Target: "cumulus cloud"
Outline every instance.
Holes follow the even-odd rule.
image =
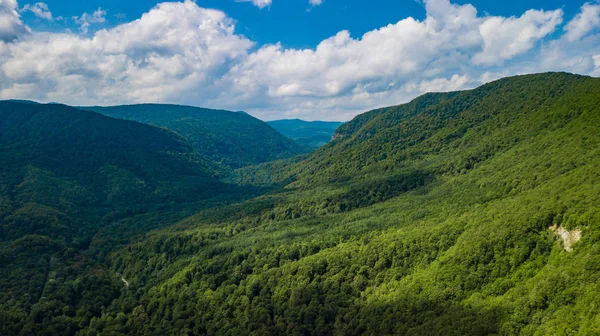
[[[583,5],[580,12],[570,21],[564,27],[565,34],[555,39],[548,41],[540,50],[539,56],[535,68],[536,71],[565,71],[596,76],[600,75],[600,71],[596,63],[596,55],[600,54],[600,34],[593,34],[594,30],[600,26],[600,22],[595,24],[594,16],[599,6],[588,3]]]
[[[563,70],[592,75],[600,74],[600,36],[592,34],[593,28],[581,22],[592,22],[590,4],[582,7],[581,13],[564,26],[565,34],[559,35],[563,16],[562,10],[546,11],[531,10],[514,17],[496,17],[480,14],[474,6],[454,4],[447,0],[424,0],[426,15],[423,20],[407,18],[354,38],[349,31],[342,31],[309,49],[286,48],[281,44],[266,45],[256,48],[254,42],[235,32],[235,22],[220,11],[201,8],[193,0],[161,3],[134,21],[88,34],[34,32],[11,43],[0,43],[0,98],[25,98],[43,101],[58,101],[76,105],[151,102],[169,102],[248,111],[262,118],[348,119],[370,108],[401,103],[425,92],[470,88],[503,76],[550,70]],[[106,12],[79,16],[80,24],[99,22]]]
[[[92,24],[98,23],[102,23],[106,22],[106,16],[107,12],[101,8],[99,8],[91,14],[85,13],[78,17],[77,16],[73,17],[73,20],[80,25],[80,29],[82,33],[87,34],[90,26]]]
[[[566,34],[566,38],[570,41],[575,41],[581,39],[589,33],[594,29],[600,27],[600,3],[593,4],[591,3],[587,3],[583,5],[582,10],[573,20],[568,23],[565,29],[567,33]]]
[[[26,25],[22,23],[19,13],[17,11],[18,6],[16,0],[0,0],[0,41],[9,42],[13,41],[19,37],[31,31]]]
[[[431,80],[427,80],[420,82],[416,88],[418,93],[425,92],[442,92],[455,91],[464,87],[473,80],[467,75],[461,75],[455,74],[448,78],[436,78]],[[406,86],[410,89],[410,84]]]
[[[313,6],[318,6],[322,4],[323,0],[309,0],[309,4]]]
[[[143,15],[141,19],[107,30],[99,30],[91,38],[67,33],[57,34],[39,33],[22,42],[8,45],[0,53],[0,97],[25,96],[44,101],[50,100],[76,104],[107,104],[143,101],[154,102],[171,100],[175,97],[189,96],[210,97],[210,83],[227,70],[227,64],[245,54],[254,43],[234,34],[234,24],[222,12],[200,8],[192,0],[181,3],[163,3]]]
[[[476,64],[496,63],[500,63],[515,56],[532,49],[535,43],[556,30],[556,29],[562,22],[562,10],[548,11],[529,10],[519,18],[513,17],[509,18],[495,17],[487,18],[479,27],[480,33],[484,42],[484,49],[479,53],[475,55],[474,60]]]
[[[427,15],[423,22],[409,18],[367,33],[358,39],[352,37],[348,31],[343,31],[319,44],[315,49],[285,49],[279,44],[264,47],[248,56],[246,61],[233,67],[225,79],[233,84],[231,91],[244,104],[257,104],[257,108],[271,104],[295,107],[288,113],[309,113],[310,109],[324,111],[341,106],[338,97],[352,101],[353,106],[358,109],[404,101],[416,94],[433,90],[458,89],[478,84],[462,75],[472,71],[478,65],[492,65],[511,59],[532,49],[539,40],[553,31],[561,21],[562,11],[529,11],[519,18],[503,18],[480,16],[472,5],[455,5],[446,0],[427,0],[425,4]],[[299,110],[307,98],[315,101],[303,111]],[[492,24],[499,34],[493,36],[488,29]]]
[[[272,0],[236,0],[236,2],[252,2],[253,5],[261,9],[265,7],[267,7],[271,6],[272,2]]]
[[[30,11],[36,16],[40,18],[45,19],[52,22],[53,18],[52,13],[51,13],[47,4],[42,2],[39,2],[32,5],[31,4],[27,4],[23,7],[22,11]]]

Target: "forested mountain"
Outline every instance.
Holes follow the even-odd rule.
[[[2,334],[158,335],[178,334],[239,335],[331,335],[335,334],[466,335],[600,334],[600,121],[600,79],[558,73],[509,77],[469,91],[424,95],[407,104],[367,112],[337,129],[336,140],[305,157],[237,169],[239,184],[274,185],[268,193],[236,204],[205,209],[173,226],[153,231],[128,245],[94,246],[95,258],[87,257],[83,276],[62,268],[48,274],[43,296],[26,300],[15,291],[27,292],[14,276],[7,279],[0,314]],[[33,266],[13,258],[21,273]],[[6,256],[23,255],[15,244]],[[74,252],[56,247],[63,259]],[[43,232],[36,241],[53,239]]]
[[[134,122],[115,119],[57,104],[47,105],[18,102],[0,102],[0,272],[0,319],[7,328],[13,318],[23,325],[28,315],[41,304],[45,296],[62,295],[57,288],[47,287],[61,269],[63,276],[72,272],[69,268],[77,269],[82,277],[88,276],[89,267],[97,267],[99,256],[92,252],[94,243],[103,249],[126,242],[134,235],[178,220],[210,204],[219,203],[228,198],[238,199],[251,190],[219,182],[219,167],[200,156],[184,138],[170,131]],[[0,335],[11,334],[10,330],[0,326]],[[83,251],[91,252],[86,258]]]
[[[81,108],[116,118],[130,120],[167,128],[179,134],[190,141],[194,149],[209,159],[233,168],[237,168],[290,157],[307,152],[308,148],[304,147],[285,137],[263,122],[245,113],[206,109],[188,106],[153,104],[106,107],[85,107]]]
[[[336,129],[345,123],[339,122],[333,122],[315,121],[309,122],[297,119],[288,119],[284,120],[269,121],[268,124],[284,135],[302,144],[313,148],[317,148],[329,143]]]

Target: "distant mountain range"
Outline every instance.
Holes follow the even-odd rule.
[[[330,142],[333,134],[338,127],[344,124],[343,122],[332,122],[314,121],[310,122],[297,119],[285,119],[266,122],[282,134],[298,142],[299,143],[312,148],[318,148]]]
[[[176,132],[188,139],[199,152],[212,160],[233,168],[237,168],[290,157],[304,153],[329,143],[335,131],[344,122],[305,121],[298,119],[287,119],[263,122],[242,111],[233,112],[181,105],[159,104],[137,104],[106,107],[94,106],[77,107],[78,109],[91,111],[119,119],[130,120],[167,128]],[[34,101],[22,100],[7,100],[7,102],[15,102],[33,104],[40,104]],[[265,125],[268,124],[284,137],[278,135]],[[287,138],[294,140],[290,142]]]
[[[187,106],[156,104],[133,105],[106,107],[79,107],[82,109],[92,111],[115,118],[135,121],[166,128],[179,134],[188,140],[195,150],[208,159],[232,168],[237,168],[290,157],[308,152],[311,148],[299,144],[287,138],[274,130],[264,122],[245,113],[200,108]]]

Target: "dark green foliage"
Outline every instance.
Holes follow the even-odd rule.
[[[329,143],[336,129],[345,123],[339,122],[329,122],[317,121],[309,122],[297,119],[289,119],[287,120],[282,120],[270,121],[267,123],[284,135],[296,141],[301,144],[314,148],[320,147]]]
[[[187,203],[212,198],[221,194],[236,192],[236,187],[224,184],[217,179],[218,167],[202,158],[184,139],[169,131],[133,122],[114,119],[60,105],[47,105],[0,102],[0,167],[3,203],[7,210],[0,226],[0,237],[12,240],[28,234],[43,234],[55,238],[70,239],[78,235],[79,228],[91,223],[82,222],[75,217],[98,220],[97,216],[113,219],[133,213],[146,212],[148,208],[166,207],[170,202]]]
[[[109,335],[281,335],[570,335],[600,334],[600,104],[600,79],[555,73],[507,78],[470,91],[444,94],[429,94],[408,104],[370,112],[339,128],[337,140],[306,157],[238,169],[236,182],[271,186],[266,194],[232,205],[204,209],[170,227],[148,232],[142,239],[120,244],[101,244],[122,232],[111,225],[89,245],[94,254],[80,254],[80,261],[61,268],[50,283],[52,265],[78,254],[62,247],[53,236],[29,235],[3,246],[0,263],[13,265],[10,274],[27,274],[28,286],[12,286],[22,300],[4,293],[0,313],[2,333]],[[22,213],[34,212],[46,228],[56,227],[54,219],[73,218],[69,211],[50,211],[30,200],[18,205],[11,199],[0,199],[0,213],[18,222]],[[570,230],[580,229],[582,237],[568,253],[551,228],[555,225]],[[146,215],[158,222],[169,217],[168,211],[128,217],[114,224],[145,222]]]
[[[153,228],[169,225],[203,208],[238,200],[254,194],[257,190],[227,184],[219,180],[220,168],[200,156],[187,141],[171,131],[129,121],[119,120],[57,104],[47,105],[17,102],[0,102],[0,273],[0,314],[7,322],[0,330],[0,334],[73,334],[93,317],[101,316],[101,310],[119,296],[124,283],[103,263],[102,258],[113,247],[123,244]]]
[[[237,168],[279,159],[283,159],[307,152],[306,148],[283,136],[263,122],[245,113],[206,109],[188,106],[150,104],[108,107],[85,107],[84,109],[100,113],[112,117],[140,122],[170,129],[186,138],[197,152],[209,159],[233,168]]]

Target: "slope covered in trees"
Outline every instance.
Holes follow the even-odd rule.
[[[383,109],[363,115],[339,130],[341,137],[302,162],[263,165],[255,174],[273,174],[289,184],[282,190],[230,208],[203,212],[171,229],[158,231],[113,255],[113,266],[129,278],[130,289],[108,309],[113,312],[90,323],[90,330],[112,333],[155,334],[174,332],[205,334],[426,334],[441,335],[598,333],[600,223],[600,176],[598,172],[600,135],[600,80],[564,74],[545,74],[504,79],[471,91],[446,94],[429,94],[405,105]],[[552,230],[553,224],[583,233],[571,252],[567,252]]]
[[[310,122],[297,119],[285,119],[266,122],[271,126],[284,135],[302,144],[313,148],[317,148],[329,143],[336,129],[344,123],[340,122],[334,122],[314,121]]]
[[[167,225],[208,205],[246,196],[252,190],[219,182],[219,167],[200,156],[184,138],[170,131],[134,122],[115,119],[57,104],[47,105],[17,102],[0,102],[0,272],[0,318],[8,329],[13,319],[22,325],[46,295],[62,295],[60,286],[55,284],[55,276],[76,273],[82,277],[101,270],[96,246],[103,250],[126,242],[135,235],[162,225]],[[6,329],[0,329],[1,335],[12,334]],[[110,301],[113,295],[99,299]],[[97,292],[92,295],[103,295],[107,293]]]
[[[12,308],[3,312],[4,333],[19,332],[96,335],[249,334],[331,335],[336,334],[473,335],[600,334],[600,192],[600,79],[556,73],[504,78],[471,91],[425,95],[407,104],[368,112],[339,128],[337,139],[307,157],[238,169],[238,183],[283,186],[263,195],[232,205],[205,209],[169,228],[154,230],[130,245],[95,250],[103,256],[104,272],[86,273],[86,277],[54,275],[64,292],[46,296],[30,310],[17,315]],[[556,232],[582,234],[567,252]]]
[[[245,113],[206,109],[187,106],[152,104],[106,107],[84,107],[83,109],[94,111],[112,117],[140,122],[170,129],[189,140],[194,149],[209,159],[233,168],[237,168],[290,157],[307,152],[308,148],[298,144],[279,133],[265,123]]]

